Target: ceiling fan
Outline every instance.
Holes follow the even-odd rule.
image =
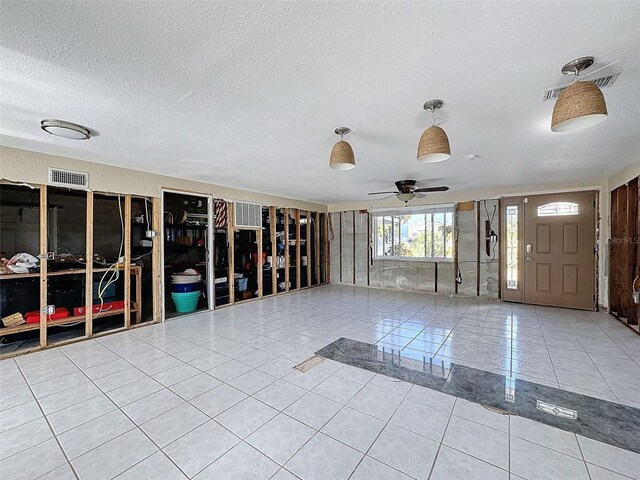
[[[408,202],[419,196],[421,197],[423,193],[432,192],[440,192],[449,190],[448,186],[416,188],[416,180],[401,180],[394,182],[398,191],[372,192],[367,195],[376,195],[391,194],[384,198],[388,198],[395,195],[398,199],[408,205]]]

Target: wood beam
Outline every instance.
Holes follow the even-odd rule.
[[[48,234],[48,230],[47,226],[48,218],[47,186],[43,184],[40,187],[40,346],[44,349],[47,345],[47,318],[46,314],[47,298],[47,254],[48,244],[47,240]]]
[[[307,268],[307,287],[312,286],[312,273],[311,250],[311,211],[307,210],[306,215],[307,222],[306,227],[306,246]]]
[[[296,244],[295,242],[296,250],[296,289],[301,289],[301,235],[300,214],[300,210],[295,208],[295,224]]]
[[[316,284],[320,284],[321,280],[320,275],[321,275],[321,271],[320,240],[320,213],[315,211],[315,250],[314,254],[315,260],[315,266]]]
[[[162,227],[161,217],[162,211],[160,198],[152,198],[152,229],[156,232],[156,236],[152,240],[152,277],[153,299],[153,322],[162,322],[163,300],[164,296],[162,290],[162,252],[161,248],[165,233],[161,231]]]
[[[290,289],[290,266],[289,243],[289,211],[288,207],[283,209],[284,215],[284,245],[285,267],[285,292],[288,292]]]
[[[124,302],[124,324],[125,328],[130,328],[131,322],[131,230],[132,226],[131,209],[131,195],[127,194],[125,198],[124,231]],[[117,201],[121,201],[119,197]]]
[[[93,239],[94,235],[93,214],[94,198],[92,190],[87,192],[86,217],[86,252],[85,297],[85,335],[90,338],[93,334],[93,250]]]
[[[272,260],[271,261],[271,268],[272,294],[277,294],[277,270],[276,266],[277,252],[276,229],[277,216],[276,213],[276,207],[269,207],[270,223],[270,231]]]
[[[228,260],[229,270],[228,274],[229,296],[229,304],[235,303],[235,238],[234,215],[234,207],[233,203],[229,202],[227,203],[228,213]]]
[[[257,252],[257,256],[258,260],[256,268],[257,268],[258,295],[258,299],[263,297],[263,265],[262,258],[263,248],[262,243],[263,237],[263,233],[262,229],[256,230]]]

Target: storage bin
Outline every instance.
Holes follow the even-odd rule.
[[[171,293],[176,309],[177,313],[188,313],[196,310],[200,295],[202,291],[198,290],[193,292],[179,293],[173,292]]]
[[[197,291],[201,289],[200,286],[200,282],[196,283],[184,284],[173,284],[172,287],[172,291],[176,293],[187,293]]]
[[[248,286],[248,278],[241,278],[235,280],[236,284],[236,290],[240,292],[246,291]]]

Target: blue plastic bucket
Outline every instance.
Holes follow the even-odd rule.
[[[200,290],[200,282],[196,282],[198,283],[184,284],[173,284],[172,287],[172,291],[176,293],[188,293],[198,291]]]
[[[202,291],[198,290],[193,292],[178,293],[174,292],[171,293],[176,309],[177,313],[188,313],[196,310],[200,295]]]

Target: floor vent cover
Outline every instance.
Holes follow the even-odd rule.
[[[48,171],[48,184],[52,186],[88,190],[88,173],[78,172],[50,167]]]
[[[611,87],[617,79],[620,73],[614,73],[616,74],[607,75],[593,79],[587,80],[590,81],[600,88]],[[559,96],[561,92],[567,88],[570,84],[565,85],[546,89],[543,93],[542,102],[555,99]]]

